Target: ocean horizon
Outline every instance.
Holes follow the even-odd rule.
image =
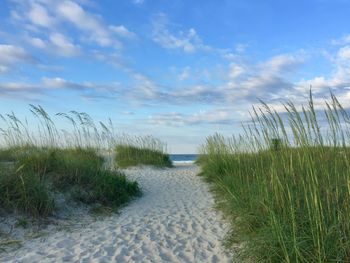
[[[176,162],[181,162],[186,161],[186,162],[190,161],[193,162],[197,160],[195,159],[197,159],[199,155],[197,154],[170,154],[170,157],[171,161]]]

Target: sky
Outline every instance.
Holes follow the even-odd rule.
[[[311,86],[316,106],[321,108],[330,91],[334,92],[345,107],[350,108],[350,1],[344,0],[122,0],[0,0],[0,113],[14,112],[20,117],[30,115],[28,104],[41,105],[51,114],[73,110],[90,114],[97,121],[105,121],[111,118],[118,132],[134,135],[152,135],[166,142],[171,153],[195,153],[208,136],[216,132],[228,135],[241,133],[241,123],[249,120],[249,111],[262,100],[279,111],[284,111],[281,102],[291,100],[297,104],[305,103]]]

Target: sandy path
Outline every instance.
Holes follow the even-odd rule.
[[[112,216],[93,223],[84,228],[74,229],[70,232],[64,231],[56,232],[45,238],[39,238],[25,243],[23,247],[1,259],[1,262],[182,262],[229,262],[228,256],[222,250],[221,240],[225,233],[219,216],[213,209],[213,200],[207,189],[207,185],[197,176],[198,168],[192,164],[169,169],[134,168],[126,171],[128,177],[135,179],[139,182],[143,190],[144,194],[141,198],[134,201],[122,210],[121,214]]]

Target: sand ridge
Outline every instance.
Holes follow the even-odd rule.
[[[158,169],[147,167],[134,168],[125,170],[128,177],[138,181],[144,193],[142,197],[133,201],[122,209],[121,213],[102,219],[83,228],[78,228],[71,231],[60,231],[43,238],[39,238],[26,242],[21,248],[8,254],[0,260],[4,262],[182,262],[230,262],[230,256],[223,251],[222,240],[225,233],[225,226],[221,220],[219,213],[213,209],[214,202],[206,184],[197,176],[199,169],[196,165],[184,164],[174,168],[164,169]]]

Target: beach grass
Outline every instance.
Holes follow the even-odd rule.
[[[297,108],[291,101],[284,105],[286,111],[280,114],[265,104],[253,110],[251,122],[245,125],[243,134],[229,138],[216,134],[208,138],[202,149],[202,154],[198,162],[202,169],[202,176],[209,182],[216,197],[218,208],[222,210],[232,226],[226,240],[227,246],[234,250],[241,261],[252,262],[350,262],[350,149],[349,145],[350,133],[350,117],[332,93],[331,100],[325,104],[325,109],[315,108],[311,92],[307,107]]]
[[[7,168],[6,169],[2,168],[0,171],[0,207],[10,212],[20,211],[35,216],[40,216],[38,215],[46,216],[50,214],[55,208],[54,200],[46,184],[36,174],[28,172],[26,173]]]
[[[115,159],[118,166],[124,168],[132,166],[145,165],[149,165],[157,167],[172,167],[172,162],[171,162],[169,154],[166,153],[166,145],[159,140],[149,136],[147,137],[137,137],[133,138],[129,137],[123,140],[117,145],[115,149],[116,155]]]
[[[34,147],[30,148],[26,148],[19,152],[13,166],[1,170],[0,183],[0,204],[11,211],[20,210],[35,216],[45,216],[51,213],[55,209],[54,194],[58,192],[63,193],[74,200],[89,204],[93,204],[97,203],[106,206],[117,207],[130,200],[132,197],[140,194],[140,190],[136,182],[131,182],[126,179],[125,175],[118,171],[112,171],[103,168],[103,162],[101,157],[92,149],[69,149],[39,148]]]
[[[88,114],[73,111],[67,114],[60,113],[56,116],[68,119],[72,126],[72,132],[68,132],[57,128],[55,123],[49,115],[42,107],[31,105],[31,111],[38,122],[32,125],[38,129],[32,130],[27,121],[22,121],[13,113],[0,116],[2,123],[0,130],[0,207],[4,210],[11,212],[20,211],[35,216],[46,216],[51,214],[56,208],[55,196],[62,193],[67,198],[87,204],[115,208],[121,206],[132,198],[140,195],[141,191],[136,182],[129,181],[121,171],[105,165],[106,156],[102,156],[101,152],[107,152],[114,147],[116,138],[112,130],[112,125],[107,125],[101,122],[99,129]]]

